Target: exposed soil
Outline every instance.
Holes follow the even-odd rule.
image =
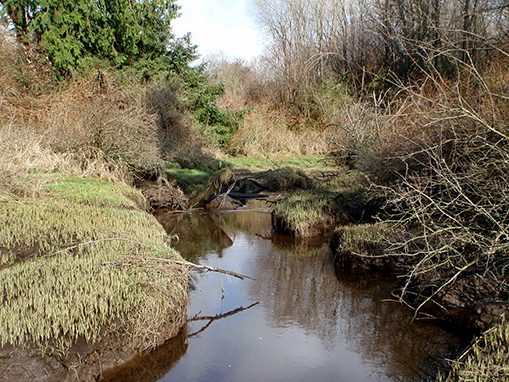
[[[504,316],[509,318],[509,304],[500,284],[500,280],[496,280],[488,275],[483,275],[473,267],[460,275],[455,282],[446,287],[434,296],[434,305],[427,304],[426,308],[433,312],[437,317],[455,322],[478,331],[483,331],[501,322]],[[334,256],[336,266],[341,269],[369,270],[390,273],[405,273],[414,268],[417,260],[411,256],[384,256],[384,247],[379,243],[368,241],[357,243],[355,250],[342,248],[341,243],[343,233],[341,229],[337,229],[331,241],[330,246]],[[417,305],[433,293],[437,285],[443,285],[453,275],[436,272],[415,277],[406,289],[405,296],[406,300]],[[407,278],[402,278],[402,283]]]
[[[169,208],[173,210],[184,210],[188,207],[189,201],[180,188],[176,187],[165,181],[140,181],[136,185],[142,192],[152,209],[163,208]]]
[[[94,382],[100,380],[105,376],[113,374],[111,370],[116,370],[122,365],[133,361],[141,354],[146,346],[141,339],[120,328],[106,328],[101,340],[93,344],[87,343],[84,339],[79,341],[63,354],[56,353],[50,354],[45,354],[39,349],[23,349],[15,348],[9,345],[0,348],[0,382],[52,382],[56,381],[65,382]],[[181,328],[175,328],[170,324],[161,327],[160,333],[153,345],[160,346],[175,336]]]

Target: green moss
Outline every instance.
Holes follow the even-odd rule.
[[[40,197],[8,200],[0,203],[0,247],[2,261],[0,269],[0,333],[1,345],[8,343],[21,346],[33,343],[41,347],[51,345],[64,349],[81,337],[91,341],[99,339],[102,327],[118,322],[128,323],[131,328],[139,326],[132,313],[139,311],[141,306],[157,302],[157,310],[162,312],[160,319],[165,320],[164,314],[171,309],[182,309],[172,305],[186,298],[186,282],[170,276],[171,272],[157,272],[141,263],[121,266],[123,260],[134,258],[142,259],[156,255],[163,258],[181,260],[180,255],[168,246],[167,234],[154,217],[139,208],[138,201],[142,199],[141,194],[125,185],[64,176],[45,185]],[[153,290],[165,290],[169,294],[163,299],[153,299]],[[119,266],[107,266],[115,261]]]

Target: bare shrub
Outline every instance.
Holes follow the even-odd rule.
[[[109,83],[107,75],[100,72],[98,77],[86,83],[72,86],[66,90],[39,96],[28,96],[16,92],[6,99],[0,114],[0,121],[3,126],[10,126],[18,130],[20,137],[27,134],[38,141],[38,145],[44,150],[49,151],[75,163],[76,167],[84,174],[95,175],[110,179],[121,179],[128,180],[132,173],[147,176],[161,173],[163,165],[161,154],[159,130],[156,116],[144,107],[142,97],[134,92],[123,91]]]
[[[463,278],[472,277],[477,279],[473,298],[486,298],[507,300],[509,293],[508,253],[509,247],[509,186],[506,179],[509,169],[508,80],[507,75],[495,64],[481,71],[471,62],[457,61],[460,68],[458,77],[455,81],[444,79],[436,72],[427,76],[425,85],[415,88],[407,87],[406,91],[413,104],[415,112],[411,122],[420,124],[424,130],[441,133],[434,136],[438,139],[415,143],[419,149],[400,158],[407,166],[396,185],[386,189],[390,200],[390,207],[401,213],[399,221],[419,233],[407,242],[393,247],[394,252],[403,252],[415,259],[416,266],[410,270],[402,295],[412,296],[419,302],[418,309],[431,300],[441,305],[450,290]],[[408,248],[419,248],[411,252]],[[461,302],[468,306],[470,302]]]
[[[192,157],[200,156],[203,143],[199,132],[196,127],[181,95],[181,91],[180,86],[176,80],[169,79],[160,82],[148,89],[146,96],[146,105],[150,111],[156,115],[156,120],[159,127],[159,138],[163,157],[167,160],[174,160],[184,157]]]
[[[209,58],[207,69],[211,76],[212,81],[221,82],[225,83],[225,94],[219,97],[218,102],[219,106],[228,110],[235,111],[240,111],[265,101],[268,99],[268,81],[263,75],[263,69],[256,65],[256,62],[248,63],[242,60],[231,61],[221,56],[216,55]]]

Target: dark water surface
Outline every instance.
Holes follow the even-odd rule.
[[[224,268],[256,278],[256,280],[241,280],[214,273],[193,273],[198,287],[190,293],[190,316],[192,320],[179,337],[137,361],[127,370],[119,371],[118,379],[142,381],[409,381],[419,381],[433,374],[443,358],[454,357],[465,343],[451,333],[428,321],[411,322],[412,313],[400,304],[383,300],[390,298],[393,281],[378,275],[335,271],[328,243],[297,241],[271,233],[270,212],[264,201],[255,201],[248,209],[215,215],[195,213],[186,215],[160,211],[155,215],[170,233],[177,234],[180,239],[176,247],[188,261]]]

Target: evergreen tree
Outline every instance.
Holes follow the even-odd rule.
[[[138,64],[146,69],[147,73],[161,70],[180,71],[196,58],[196,47],[191,44],[188,36],[177,40],[171,30],[170,22],[178,16],[179,6],[172,0],[0,0],[4,11],[14,26],[18,39],[24,42],[34,42],[41,47],[54,66],[66,75],[76,69],[85,70],[90,67],[94,59],[106,60],[117,67]]]

